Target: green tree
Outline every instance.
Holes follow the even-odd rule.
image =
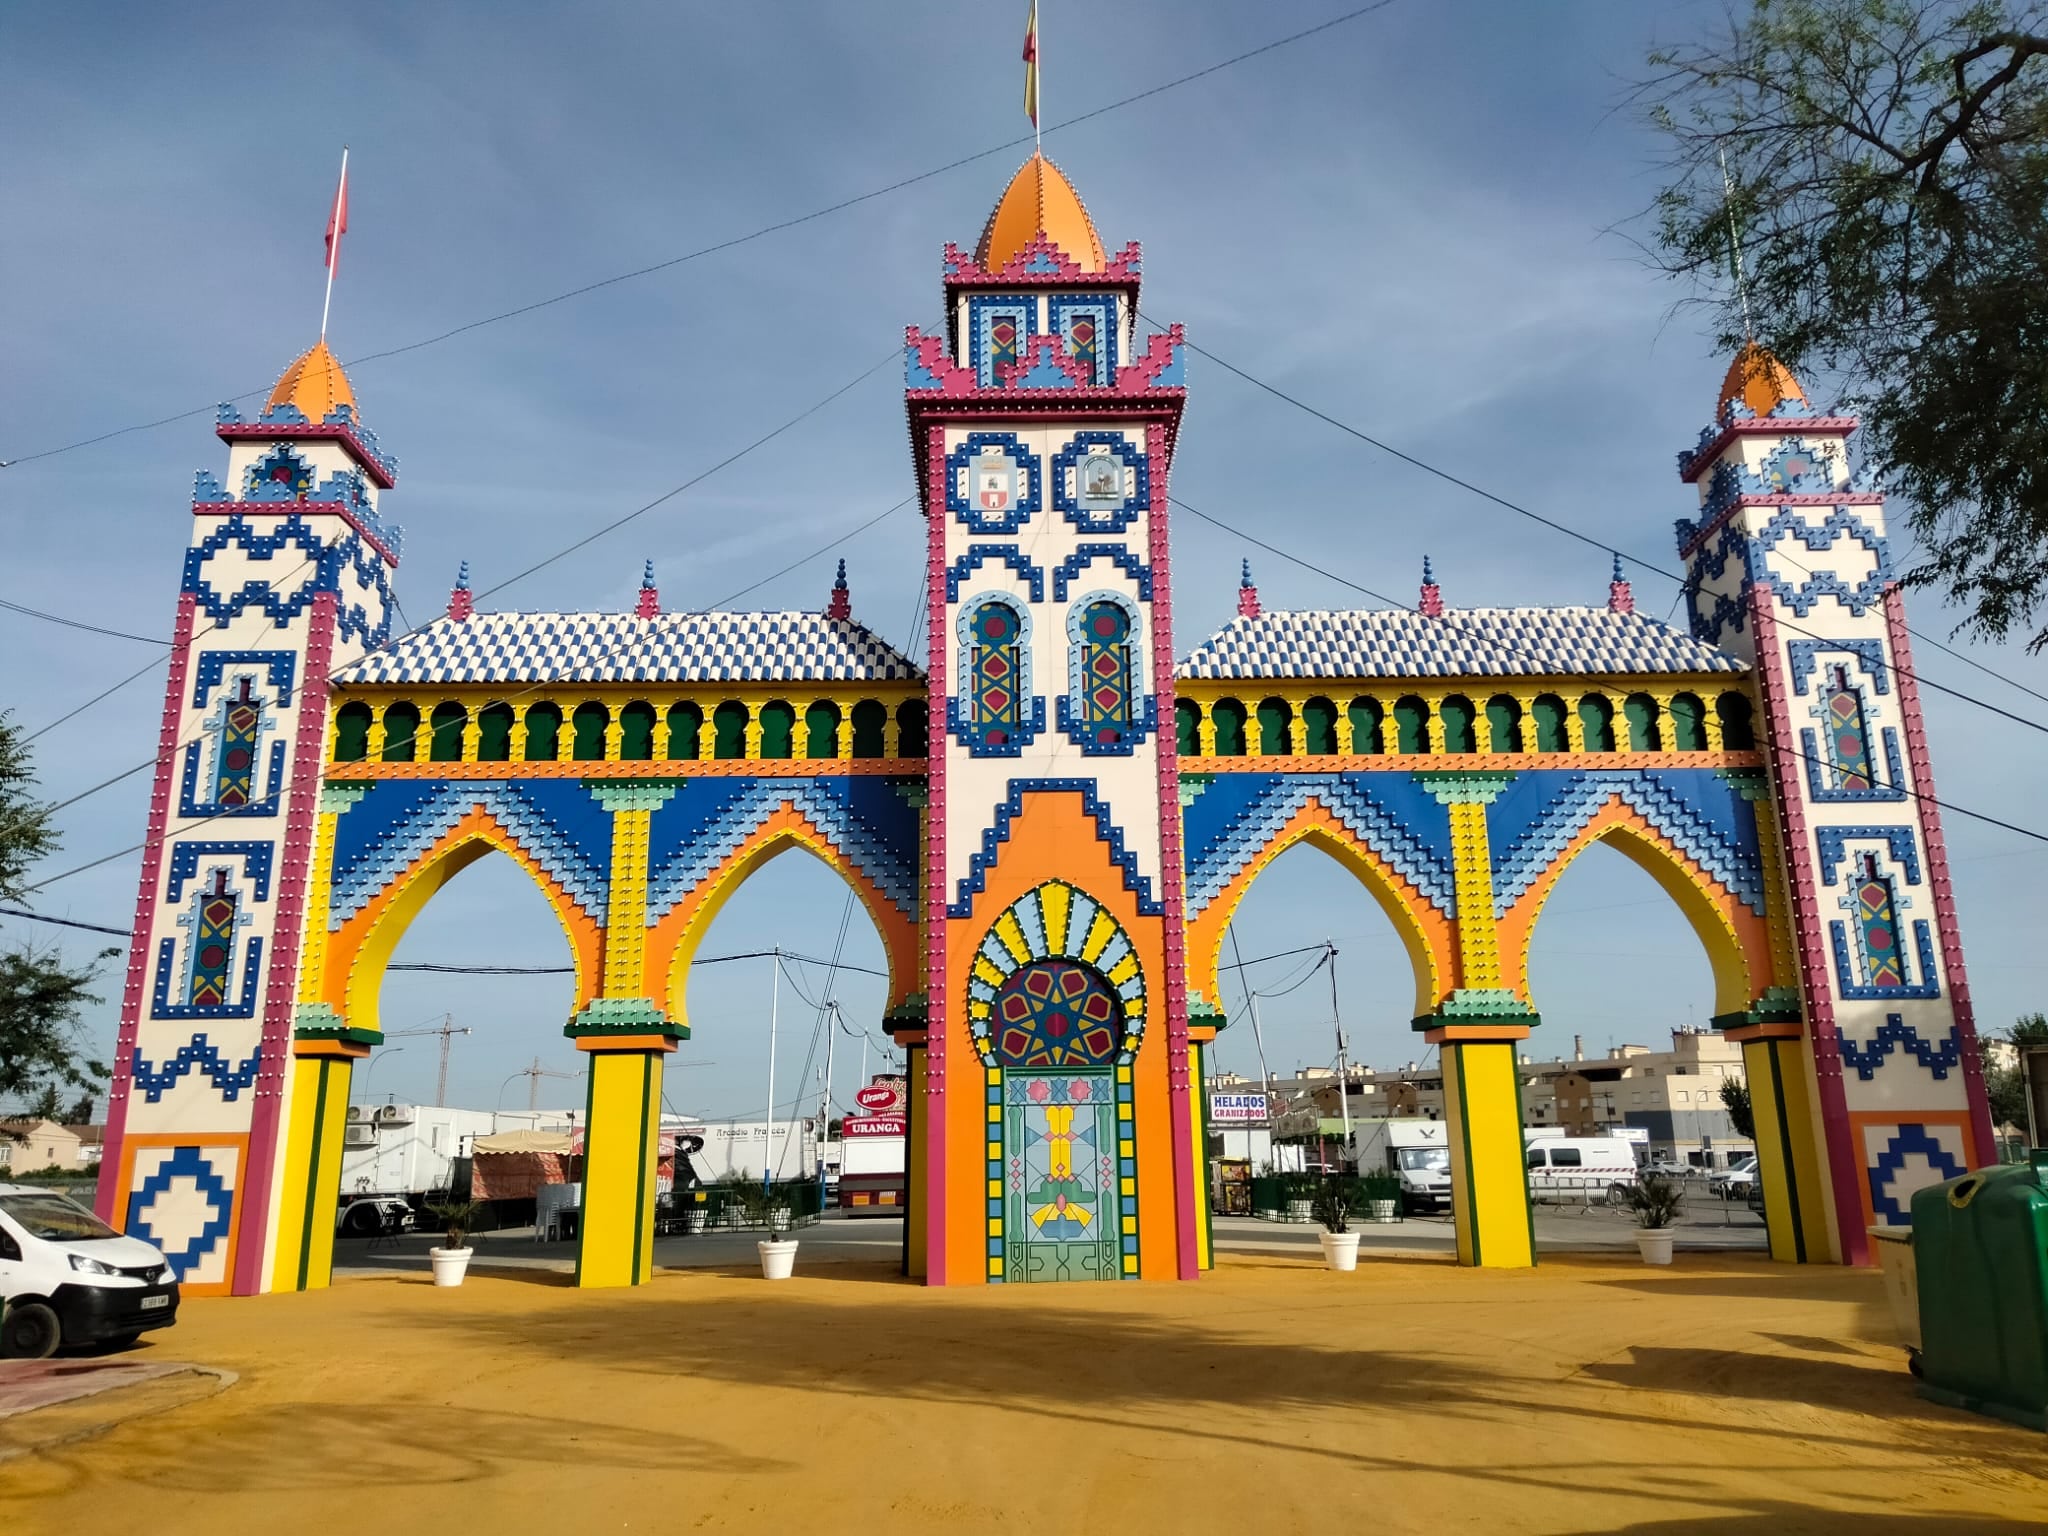
[[[2028,631],[2030,649],[2048,646],[2041,610],[2048,597],[2048,204],[2048,35],[2042,0],[1755,0],[1716,37],[1655,53],[1634,97],[1673,147],[1656,215],[1657,262],[1711,292],[1725,346],[1756,337],[1796,368],[1828,370],[1865,426],[1861,448],[1869,467],[1904,498],[1920,552],[1904,578],[1936,587],[1965,613],[1962,627],[1992,638]],[[1731,251],[1738,243],[1746,287],[1727,282]]]
[[[1746,1082],[1731,1078],[1722,1078],[1719,1089],[1719,1096],[1737,1136],[1754,1141],[1755,1125],[1751,1095]]]
[[[86,1055],[77,1037],[83,1008],[100,1000],[89,990],[99,963],[119,953],[113,949],[102,951],[92,964],[77,970],[66,964],[59,948],[27,942],[0,947],[0,1102],[62,1109],[66,1090],[87,1098],[108,1075],[107,1067]],[[33,769],[28,748],[10,717],[0,713],[0,900],[18,904],[27,898],[27,870],[58,846],[49,808],[32,797]]]
[[[2020,1047],[2048,1045],[2048,1016],[2038,1012],[2020,1017],[2004,1036],[1981,1036],[1979,1040],[1980,1059],[1993,1129],[1997,1132],[2010,1125],[2024,1132],[2028,1123],[2024,1074],[2015,1053],[2000,1046]]]

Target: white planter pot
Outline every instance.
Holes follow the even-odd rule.
[[[1370,1219],[1375,1222],[1384,1223],[1392,1223],[1399,1219],[1399,1200],[1375,1200],[1367,1202]]]
[[[434,1285],[438,1287],[455,1287],[461,1284],[474,1251],[471,1247],[452,1249],[436,1247],[430,1250],[430,1256]]]
[[[1305,1223],[1312,1220],[1312,1201],[1305,1199],[1289,1200],[1286,1207],[1286,1219],[1291,1222]]]
[[[685,1230],[691,1234],[700,1234],[705,1230],[708,1212],[702,1208],[697,1208],[685,1212]]]
[[[1360,1235],[1356,1233],[1332,1233],[1327,1230],[1319,1234],[1324,1257],[1329,1268],[1342,1272],[1355,1271]]]
[[[798,1246],[798,1239],[790,1238],[779,1241],[765,1240],[757,1242],[763,1276],[767,1280],[781,1280],[790,1278]]]
[[[1643,1263],[1655,1265],[1668,1265],[1672,1263],[1673,1247],[1673,1233],[1668,1229],[1638,1229],[1635,1236]]]

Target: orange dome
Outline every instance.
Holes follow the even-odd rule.
[[[339,405],[356,406],[352,388],[340,364],[323,339],[293,362],[284,372],[269,396],[265,410],[284,404],[295,406],[313,423],[321,422]]]
[[[1803,389],[1787,367],[1771,351],[1751,340],[1737,353],[1724,378],[1716,411],[1717,420],[1732,402],[1739,399],[1757,416],[1765,416],[1786,400],[1807,401]]]
[[[1101,271],[1108,263],[1096,229],[1075,189],[1057,167],[1036,151],[1016,174],[990,216],[976,248],[975,259],[986,271],[1001,271],[1034,237],[1042,234],[1085,271]]]

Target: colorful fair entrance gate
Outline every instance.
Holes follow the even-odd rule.
[[[793,846],[814,852],[857,892],[889,957],[888,1027],[909,1055],[908,1272],[936,1284],[1192,1276],[1209,1261],[1200,1088],[1204,1049],[1221,1025],[1220,951],[1231,914],[1261,869],[1304,840],[1337,856],[1395,921],[1415,973],[1414,1026],[1442,1050],[1463,1262],[1533,1262],[1521,1138],[1519,1048],[1539,1022],[1527,982],[1528,937],[1560,873],[1595,840],[1623,848],[1678,901],[1713,962],[1717,1025],[1744,1044],[1775,1256],[1861,1262],[1869,1223],[1903,1221],[1912,1189],[1992,1155],[1960,945],[1882,499],[1849,476],[1846,419],[1813,415],[1791,376],[1757,348],[1736,359],[1709,428],[1680,463],[1702,506],[1680,529],[1691,634],[1639,615],[1617,568],[1604,607],[1448,609],[1428,572],[1415,610],[1264,613],[1246,571],[1236,620],[1175,662],[1168,483],[1186,395],[1180,331],[1138,335],[1139,248],[1108,253],[1069,182],[1035,154],[1005,192],[973,253],[946,248],[946,327],[906,337],[906,400],[926,533],[927,630],[915,662],[853,620],[844,568],[823,613],[663,613],[650,567],[633,613],[476,613],[463,571],[443,619],[394,639],[390,582],[401,545],[379,502],[396,477],[324,343],[293,363],[255,420],[222,410],[227,478],[198,477],[111,1093],[102,1214],[163,1244],[190,1289],[245,1292],[326,1284],[351,1067],[380,1039],[376,994],[395,945],[435,890],[490,850],[509,855],[544,892],[575,956],[575,1007],[564,1031],[590,1058],[580,1284],[633,1284],[648,1277],[662,1062],[688,1034],[683,994],[690,957],[724,900],[760,863]]]

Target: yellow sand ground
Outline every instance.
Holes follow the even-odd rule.
[[[201,1401],[120,1406],[121,1391],[95,1398],[124,1423],[0,1463],[0,1531],[159,1536],[350,1532],[1477,1532],[1935,1533],[2040,1530],[2048,1520],[2048,1438],[1928,1404],[1914,1396],[1874,1275],[1704,1256],[1653,1272],[1629,1260],[1557,1259],[1530,1273],[1462,1272],[1436,1259],[1375,1260],[1348,1277],[1285,1259],[1235,1259],[1201,1283],[927,1291],[857,1265],[773,1285],[742,1273],[666,1272],[640,1291],[577,1293],[555,1279],[478,1275],[453,1292],[410,1279],[351,1280],[326,1293],[194,1302],[153,1350],[239,1373],[237,1384]]]

